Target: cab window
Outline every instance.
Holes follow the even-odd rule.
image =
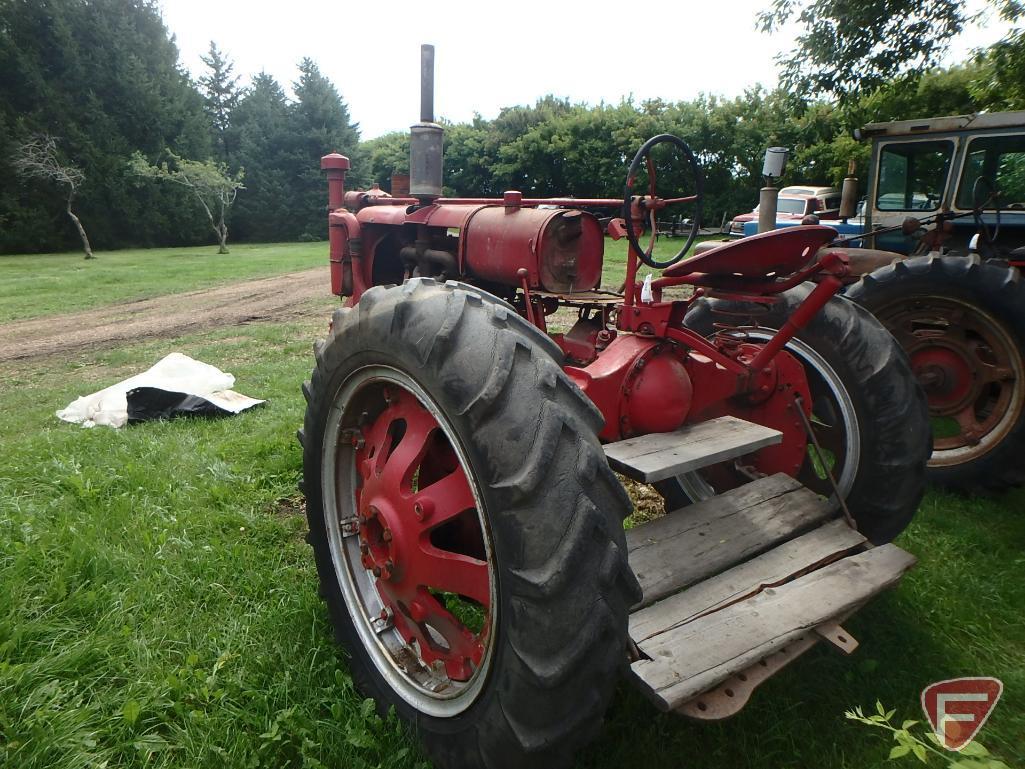
[[[968,145],[965,161],[957,193],[956,204],[959,209],[970,209],[974,207],[973,192],[978,179],[984,175],[991,184],[980,186],[980,194],[987,198],[991,189],[999,190],[999,199],[988,203],[987,208],[994,208],[998,202],[1004,208],[1020,210],[1025,207],[1025,135],[1006,135],[973,138]]]
[[[884,145],[881,151],[879,163],[879,182],[877,188],[876,208],[883,211],[918,211],[938,209],[948,174],[954,146],[952,141],[928,141],[895,143]]]

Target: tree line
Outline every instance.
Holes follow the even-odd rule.
[[[155,0],[0,0],[0,219],[0,252],[50,251],[75,247],[78,236],[68,214],[82,220],[95,248],[191,244],[218,241],[267,241],[312,240],[325,238],[325,186],[318,159],[329,150],[345,153],[353,162],[350,187],[378,182],[387,191],[393,173],[408,173],[408,137],[404,131],[363,141],[337,88],[309,58],[299,62],[291,97],[275,78],[260,72],[243,84],[231,61],[212,43],[198,79],[185,73]],[[782,56],[785,88],[769,91],[757,86],[732,99],[709,95],[678,102],[657,100],[586,105],[548,95],[531,105],[504,108],[497,117],[446,125],[444,184],[449,195],[492,196],[511,188],[535,195],[620,196],[626,164],[645,139],[664,131],[682,136],[696,152],[705,176],[706,221],[712,224],[755,205],[765,147],[778,144],[793,151],[785,182],[838,183],[853,158],[864,173],[868,148],[852,140],[852,129],[867,122],[1025,107],[1025,48],[1020,29],[964,64],[938,70],[934,61],[943,48],[926,33],[899,41],[902,53],[867,59],[859,51],[889,33],[886,26],[844,25],[852,13],[868,18],[898,12],[913,0],[860,0],[839,6],[815,0],[816,14],[800,16],[808,31],[797,39],[797,51]],[[26,175],[18,151],[37,142],[52,141],[54,154],[76,182],[67,195],[54,194],[55,177]],[[967,22],[956,0],[936,0],[929,6],[947,34]],[[779,0],[762,17],[767,30],[784,22],[791,6]],[[664,182],[686,188],[686,179],[670,171]],[[864,73],[862,88],[852,76],[861,62]],[[807,65],[828,60],[832,70]],[[208,184],[206,193],[196,189],[196,179]]]
[[[357,156],[359,134],[336,87],[310,58],[300,61],[292,99],[272,76],[260,72],[243,89],[230,63],[212,43],[204,74],[194,81],[179,63],[178,51],[154,0],[0,0],[0,253],[53,251],[77,247],[79,239],[66,210],[68,195],[55,193],[55,178],[23,172],[25,148],[53,142],[53,158],[76,179],[75,210],[95,249],[209,243],[212,228],[194,188],[180,183],[183,172],[193,178],[218,172],[241,183],[228,222],[234,240],[271,241],[318,239],[324,236],[324,185],[318,159],[328,150]]]

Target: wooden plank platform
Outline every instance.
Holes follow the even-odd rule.
[[[643,597],[638,606],[642,607],[716,575],[797,536],[835,516],[824,500],[787,475],[778,474],[754,481],[731,491],[659,518],[627,531],[627,542],[630,564],[642,587]],[[865,541],[860,536],[849,548]]]
[[[736,567],[708,579],[685,590],[632,613],[630,617],[630,635],[638,643],[643,643],[658,635],[726,605],[753,596],[765,588],[776,587],[802,573],[819,567],[861,548],[866,541],[862,535],[852,529],[841,519],[837,519],[777,547]]]
[[[780,442],[783,436],[779,431],[730,416],[726,416],[686,426],[671,433],[654,433],[609,444],[604,447],[609,463],[614,470],[636,480],[650,483],[741,456]]]
[[[666,631],[650,636],[637,646],[647,658],[632,663],[631,671],[638,685],[664,710],[675,709],[729,677],[794,642],[816,627],[846,615],[898,580],[916,562],[913,557],[891,543],[840,559],[777,587],[766,588],[751,597],[687,621],[685,616],[678,622],[669,617]],[[685,607],[684,612],[693,612],[693,607]]]

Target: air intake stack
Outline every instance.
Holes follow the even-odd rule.
[[[411,126],[410,147],[410,195],[419,199],[422,204],[428,204],[442,195],[443,159],[443,128],[434,121],[434,45],[424,44],[421,48],[421,107],[420,122]]]

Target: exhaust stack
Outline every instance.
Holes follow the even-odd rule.
[[[424,44],[421,48],[421,107],[420,122],[411,126],[410,145],[410,195],[419,199],[422,204],[428,204],[442,195],[443,159],[443,128],[434,122],[434,45]]]

